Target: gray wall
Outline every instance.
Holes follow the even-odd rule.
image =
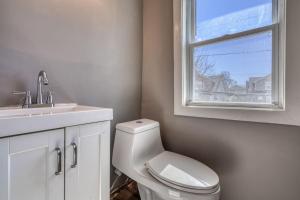
[[[35,97],[36,89],[36,81],[38,72],[43,69],[47,72],[50,85],[45,90],[54,90],[55,102],[60,103],[74,102],[85,105],[114,108],[114,120],[112,124],[113,132],[116,123],[136,119],[140,117],[141,97],[142,45],[142,0],[63,0],[58,1],[48,0],[0,0],[0,106],[16,105],[21,97],[12,96],[11,92],[15,90],[31,90]]]
[[[35,95],[37,74],[42,69],[47,72],[50,83],[49,88],[54,91],[56,102],[75,102],[87,105],[103,107],[110,107],[114,109],[114,122],[135,119],[140,115],[140,110],[142,55],[142,2],[138,0],[65,0],[56,1],[44,0],[0,0],[0,106],[11,105],[17,103],[19,98],[10,94],[14,90],[23,90],[30,89]]]
[[[173,115],[173,53],[172,0],[144,0],[144,29],[142,107],[142,116],[160,121],[162,128],[162,136],[166,148],[173,151],[192,157],[205,163],[215,170],[220,176],[222,187],[222,200],[298,200],[300,196],[299,186],[300,182],[300,127],[230,121],[184,117],[177,117]],[[300,29],[299,18],[300,2],[296,0],[288,0],[287,21],[288,25],[287,36],[287,70],[288,78],[295,80],[299,79],[299,74],[292,74],[290,69],[299,67],[300,59],[300,38]]]

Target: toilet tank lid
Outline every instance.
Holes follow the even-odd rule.
[[[116,129],[119,130],[129,133],[135,134],[143,132],[154,128],[159,127],[159,123],[156,121],[151,120],[147,119],[141,119],[139,120],[138,120],[122,123],[117,124]]]

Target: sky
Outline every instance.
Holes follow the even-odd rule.
[[[229,71],[233,79],[240,85],[245,85],[247,80],[251,77],[265,76],[271,74],[272,66],[272,32],[265,32],[263,33],[235,40],[231,40],[226,42],[209,45],[202,48],[196,49],[196,55],[203,55],[207,56],[210,63],[214,64],[214,73],[217,74],[225,71]],[[271,24],[272,22],[272,0],[197,0],[197,33],[196,37],[199,41],[221,36],[225,34],[229,34],[260,27]]]
[[[200,21],[204,21],[230,13],[244,9],[257,6],[263,4],[272,3],[272,0],[196,0],[197,8],[197,19]]]

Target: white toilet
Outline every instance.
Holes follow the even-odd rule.
[[[123,173],[138,183],[140,195],[142,200],[219,200],[220,192],[219,179],[217,174],[210,168],[198,161],[178,154],[167,151],[163,148],[160,135],[160,128],[158,122],[146,119],[145,119],[118,124],[116,134],[112,162],[114,166]]]

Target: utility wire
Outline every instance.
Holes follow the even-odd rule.
[[[203,54],[197,55],[197,57],[206,56],[204,57],[216,56],[220,56],[235,55],[251,54],[254,54],[266,52],[272,52],[272,50],[262,50],[258,51],[251,51],[235,52],[220,53],[214,54]]]

